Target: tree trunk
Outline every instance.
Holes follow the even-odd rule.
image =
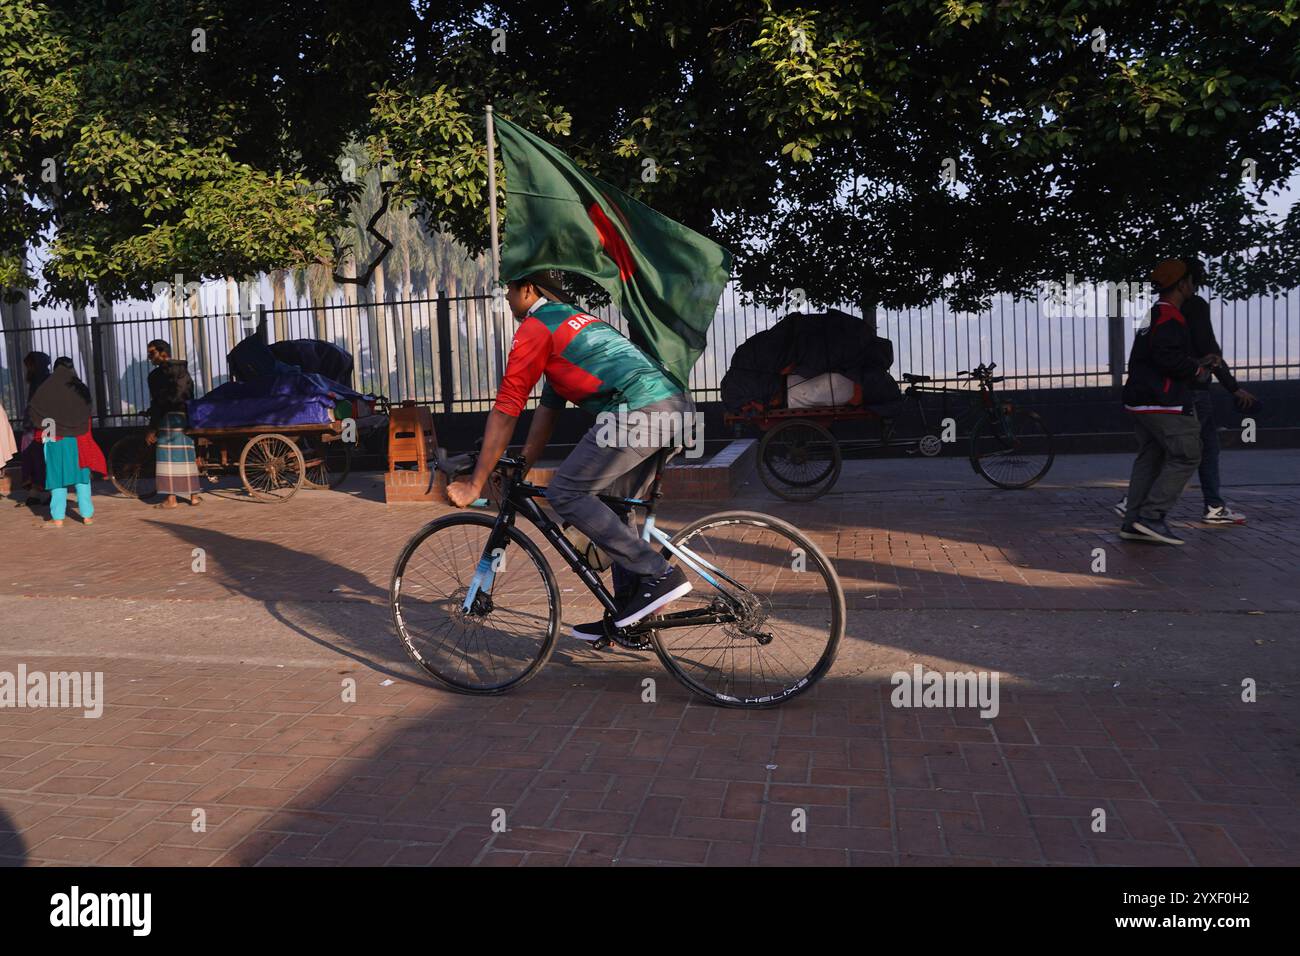
[[[100,343],[103,353],[102,362],[106,379],[105,386],[108,408],[107,414],[114,416],[123,414],[126,410],[121,401],[119,358],[119,352],[116,334],[117,328],[113,323],[114,311],[112,300],[106,296],[102,296],[97,289],[96,296],[97,321],[101,324]]]
[[[377,350],[376,361],[376,375],[381,393],[390,396],[394,396],[394,383],[390,377],[390,357],[389,348],[391,321],[387,299],[384,268],[381,263],[375,269],[373,278],[375,297],[375,303],[372,309],[372,319],[376,332],[372,347]]]
[[[344,336],[354,364],[353,381],[345,383],[361,390],[362,379],[360,341],[360,325],[361,317],[358,305],[358,286],[354,283],[343,283],[343,296],[346,307],[342,311],[344,318]],[[357,271],[355,258],[350,251],[344,261],[344,274],[346,278],[355,279]]]
[[[274,341],[283,341],[287,339],[287,315],[285,311],[287,309],[286,282],[288,275],[288,269],[277,269],[271,271],[272,302],[274,333]]]
[[[82,380],[86,382],[93,382],[94,359],[91,340],[91,333],[86,305],[77,305],[72,308],[74,330],[76,337],[79,356],[81,360]]]
[[[401,327],[401,347],[403,355],[403,374],[404,398],[416,398],[413,322],[410,301],[413,296],[409,256],[403,259],[401,294],[401,303],[397,310]]]
[[[195,283],[187,297],[193,333],[195,360],[198,366],[197,373],[191,368],[191,373],[197,383],[201,384],[204,394],[212,389],[212,382],[209,336],[200,294],[201,288]]]
[[[184,310],[183,289],[179,289],[174,284],[169,286],[167,294],[169,322],[169,343],[171,347],[171,357],[184,360],[187,356],[186,339],[186,333],[184,323]]]
[[[228,355],[240,339],[242,323],[238,282],[234,277],[228,275],[225,279],[226,291],[225,322],[226,340],[222,355]]]
[[[19,417],[19,412],[27,407],[27,392],[22,361],[25,355],[32,350],[32,343],[29,300],[25,291],[17,301],[10,303],[3,301],[6,290],[0,290],[0,332],[4,332],[3,337],[7,353],[13,391],[12,406],[6,404],[6,409],[14,418]]]

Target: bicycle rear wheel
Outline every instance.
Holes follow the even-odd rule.
[[[672,606],[669,614],[692,610],[738,611],[738,619],[731,623],[657,628],[651,633],[655,648],[665,667],[695,693],[722,706],[758,708],[777,705],[807,691],[831,666],[844,633],[846,613],[844,591],[833,567],[821,549],[791,524],[763,514],[739,511],[714,514],[692,523],[674,535],[671,542],[712,566],[703,568],[706,578],[669,552],[665,556],[687,574],[695,589]]]
[[[1039,415],[1034,412],[1005,403],[1001,407],[981,417],[972,432],[970,458],[973,469],[983,478],[999,488],[1014,490],[1028,488],[1042,478],[1050,468],[1054,460],[1052,436]]]
[[[390,589],[390,604],[395,627],[410,657],[441,684],[459,692],[486,695],[502,693],[531,679],[548,659],[558,636],[560,621],[560,595],[550,568],[537,546],[517,528],[504,529],[504,537],[494,544],[495,517],[459,513],[435,520],[419,530],[407,543],[395,564]],[[468,611],[463,604],[477,580],[479,587]]]

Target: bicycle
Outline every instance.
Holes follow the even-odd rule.
[[[410,538],[396,561],[390,586],[390,604],[395,627],[411,659],[442,686],[462,693],[492,695],[515,689],[536,675],[552,653],[561,625],[561,595],[552,571],[537,544],[515,525],[521,515],[549,542],[604,608],[605,635],[591,646],[599,649],[615,644],[634,651],[653,649],[667,670],[695,694],[721,706],[758,708],[779,705],[810,689],[831,667],[846,625],[844,590],[827,555],[798,529],[775,517],[744,511],[721,512],[698,519],[669,537],[654,523],[665,459],[661,452],[647,497],[598,496],[622,516],[643,511],[642,538],[661,547],[665,558],[685,570],[696,588],[671,606],[694,605],[653,616],[622,630],[612,626],[617,604],[596,570],[604,564],[590,547],[580,551],[536,501],[545,490],[526,481],[524,459],[502,456],[493,472],[500,485],[498,514],[456,513],[430,521]],[[474,470],[474,455],[434,465],[450,479]]]
[[[993,374],[996,362],[956,373],[966,386],[977,384],[981,400],[956,418],[949,416],[948,395],[967,394],[966,389],[924,384],[933,380],[928,376],[905,373],[902,377],[907,386],[902,399],[887,406],[842,406],[800,409],[772,409],[739,416],[726,416],[728,422],[757,425],[765,431],[758,452],[758,471],[762,482],[774,493],[789,501],[811,501],[830,490],[838,479],[842,466],[842,444],[828,429],[836,421],[878,419],[881,423],[881,438],[849,443],[860,449],[873,450],[888,447],[905,447],[909,454],[936,457],[956,433],[956,426],[970,427],[969,459],[974,471],[996,487],[1012,490],[1028,488],[1045,476],[1054,461],[1051,432],[1037,413],[995,396],[994,385],[1005,380]],[[897,420],[905,402],[916,404],[922,436],[896,438]],[[920,397],[925,394],[942,394],[942,409],[937,424],[931,425]]]
[[[997,363],[981,364],[971,371],[957,371],[957,377],[967,379],[966,385],[977,384],[981,402],[972,406],[953,423],[965,425],[974,420],[970,433],[969,461],[976,473],[997,487],[1012,490],[1028,488],[1040,480],[1050,468],[1055,459],[1051,433],[1039,414],[1007,400],[996,399],[993,386],[1005,380],[1005,376],[993,376]],[[941,424],[948,419],[947,395],[963,393],[962,389],[925,385],[931,377],[906,374],[902,378],[909,384],[904,396],[916,401],[926,433],[918,442],[918,452],[929,457],[938,454],[942,447],[943,436],[934,434],[925,418],[924,408],[917,396],[921,394],[940,394],[944,396]]]

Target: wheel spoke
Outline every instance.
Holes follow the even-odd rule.
[[[693,690],[710,699],[740,706],[760,706],[786,699],[807,688],[829,668],[843,631],[843,593],[834,572],[811,543],[783,522],[756,515],[705,518],[699,526],[682,532],[673,540],[706,558],[743,586],[740,591],[728,590],[741,610],[735,622],[659,629],[656,640],[666,664]],[[700,579],[696,590],[681,601],[703,610],[717,600],[715,591]]]
[[[525,680],[539,668],[549,653],[558,624],[558,610],[547,577],[533,554],[513,541],[507,546],[505,563],[495,571],[491,587],[479,593],[468,612],[464,609],[469,587],[493,531],[490,524],[460,519],[439,524],[408,551],[395,571],[392,599],[395,623],[409,654],[430,674],[456,689],[482,693],[495,692]]]

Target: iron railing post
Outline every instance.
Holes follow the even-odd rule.
[[[450,302],[444,290],[440,290],[436,308],[436,317],[438,332],[439,370],[439,393],[445,413],[450,415],[454,398],[453,367],[451,349],[451,335]]]
[[[1122,298],[1117,292],[1110,294],[1111,313],[1108,317],[1109,365],[1111,385],[1117,396],[1122,392],[1124,376],[1126,368],[1125,339]]]
[[[91,356],[92,362],[92,375],[94,383],[95,406],[97,411],[98,427],[104,428],[107,415],[107,397],[105,368],[103,358],[102,325],[93,317],[89,323]],[[113,335],[111,327],[108,334]]]

